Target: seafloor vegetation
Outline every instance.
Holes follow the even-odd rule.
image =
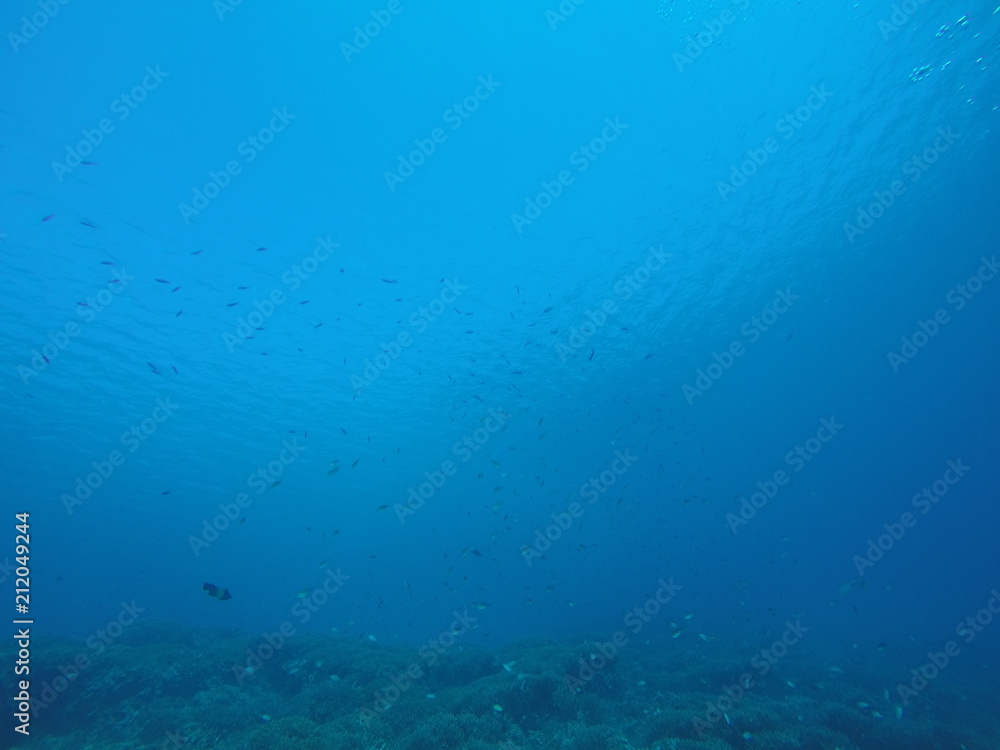
[[[918,660],[872,663],[854,659],[836,666],[814,655],[790,654],[762,676],[745,654],[711,644],[630,644],[613,659],[604,659],[597,641],[523,640],[495,650],[456,645],[442,654],[330,636],[296,636],[269,653],[262,640],[238,634],[137,623],[107,648],[57,638],[35,643],[31,688],[36,701],[30,736],[20,746],[51,750],[151,750],[155,748],[214,748],[218,750],[485,750],[489,748],[683,750],[777,749],[924,750],[1000,748],[996,698],[984,680],[978,688],[948,671],[902,707],[895,686]],[[268,659],[248,665],[249,649]],[[745,690],[739,684],[749,674],[754,684]],[[0,653],[12,664],[8,645]],[[579,680],[572,690],[567,675]]]

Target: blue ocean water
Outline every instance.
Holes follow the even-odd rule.
[[[481,694],[497,735],[439,734],[440,747],[995,747],[1000,598],[997,528],[1000,285],[997,234],[1000,10],[991,2],[584,2],[424,6],[407,0],[280,6],[229,0],[131,5],[19,0],[5,9],[0,109],[2,365],[5,590],[15,602],[17,513],[30,514],[30,592],[29,617],[33,672],[14,675],[15,652],[2,665],[9,697],[30,677],[31,737],[3,728],[11,742],[42,747],[162,747],[168,732],[74,706],[122,702],[98,677],[115,652],[127,661],[182,640],[219,669],[177,691],[237,690],[310,667],[288,661],[303,643],[402,653],[441,686],[425,648],[446,659],[483,652],[489,679],[528,679],[505,653],[536,640],[569,645],[570,667],[540,666],[576,701],[598,682],[573,675],[603,658],[594,644],[614,643],[625,692],[603,695],[607,737],[585,740],[565,728],[592,708],[522,718]],[[430,747],[376,705],[387,676],[336,700],[345,722],[371,718],[370,737],[343,739],[343,747]],[[629,733],[628,709],[648,718],[682,688],[641,697],[656,678],[639,673],[661,657],[685,665],[686,731]],[[747,707],[779,691],[798,725],[832,726],[847,739],[773,738]],[[701,733],[693,722],[747,671],[759,687]],[[324,719],[287,705],[223,726],[230,733],[272,730],[274,721]],[[849,702],[863,728],[850,731],[805,709],[807,680],[814,705]],[[188,716],[187,746],[231,747]],[[962,736],[947,727],[962,704],[984,724]],[[332,739],[284,734],[289,747],[340,747]],[[59,667],[78,653],[90,659],[58,690]],[[284,630],[276,655],[254,661],[260,645]],[[947,661],[921,687],[919,670],[947,651]],[[169,704],[159,688],[135,689],[150,706]],[[751,660],[781,642],[764,674]],[[263,735],[232,747],[279,747]]]

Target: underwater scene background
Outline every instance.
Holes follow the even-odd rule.
[[[3,639],[4,747],[432,750],[438,748],[699,750],[999,748],[1000,560],[998,556],[998,164],[1000,14],[994,2],[589,1],[412,4],[410,0],[274,3],[210,0],[134,4],[15,0],[2,11],[0,259],[3,518],[0,553],[9,634]]]

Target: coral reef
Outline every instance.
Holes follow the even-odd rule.
[[[926,750],[943,747],[1000,747],[990,685],[966,682],[950,685],[943,679],[919,696],[919,711],[901,707],[885,686],[892,683],[873,669],[838,670],[833,679],[828,666],[813,657],[781,662],[796,680],[769,673],[744,689],[738,681],[747,668],[745,654],[720,647],[683,647],[671,642],[633,646],[611,658],[603,658],[595,641],[558,642],[531,638],[492,650],[462,644],[428,660],[416,650],[329,636],[301,635],[257,663],[247,657],[260,644],[239,633],[189,629],[160,624],[136,624],[123,639],[100,650],[64,639],[49,639],[37,645],[32,676],[35,705],[32,736],[21,745],[46,750],[150,750],[175,747],[226,750],[511,750],[519,748],[542,750]]]

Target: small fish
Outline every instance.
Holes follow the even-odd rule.
[[[311,587],[307,588],[300,589],[296,594],[297,599],[303,599],[307,597],[315,590]]]
[[[394,284],[398,283],[398,281],[394,279],[390,279],[382,278],[381,281],[385,283]]]
[[[203,583],[203,590],[208,592],[209,595],[220,600],[227,600],[232,598],[227,588],[223,588],[207,582]]]
[[[361,458],[357,459],[351,464],[351,468],[355,468],[358,464],[360,460],[360,459]]]
[[[198,255],[204,252],[203,250],[197,250],[199,251],[194,251],[190,254],[193,255]]]
[[[50,214],[41,220],[42,222],[46,222],[50,220],[55,216],[54,214]]]
[[[269,249],[265,247],[260,247],[256,249],[259,252],[267,251]]]
[[[272,489],[275,488],[280,485],[283,480],[278,480],[274,482],[273,482],[271,486]]]
[[[159,283],[168,284],[172,283],[168,280],[163,279],[159,278],[156,278],[155,281]]]
[[[236,306],[240,304],[239,302],[232,302],[227,304],[227,307],[232,307]]]
[[[389,508],[389,505],[385,504],[378,506],[376,509],[377,512],[381,512]]]
[[[683,630],[682,628],[677,628],[679,629],[674,630],[671,635],[671,638],[675,639],[677,638],[682,634]]]
[[[181,286],[177,286],[170,291],[173,293],[178,291],[182,288]]]

